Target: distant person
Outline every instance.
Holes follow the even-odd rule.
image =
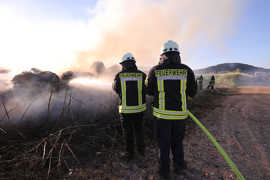
[[[125,155],[127,161],[133,160],[134,156],[134,143],[135,143],[134,139],[136,139],[136,143],[137,149],[140,155],[144,156],[145,146],[144,142],[143,125],[143,113],[146,109],[145,98],[145,83],[146,75],[141,71],[137,69],[136,62],[134,56],[130,53],[126,53],[122,58],[120,63],[122,66],[122,71],[118,73],[115,77],[113,87],[114,91],[118,94],[121,100],[121,104],[119,107],[119,114],[120,112],[125,133],[126,145],[126,149],[127,153]]]
[[[212,75],[208,86],[207,85],[207,89],[209,89],[213,90],[215,85],[215,77],[216,76]]]
[[[161,178],[170,179],[170,150],[172,150],[174,166],[174,170],[177,174],[188,167],[184,159],[184,154],[183,141],[185,132],[186,120],[188,118],[187,109],[187,96],[193,97],[197,92],[195,77],[193,71],[188,66],[181,63],[179,48],[177,43],[170,40],[163,45],[161,51],[159,64],[152,68],[149,73],[147,91],[148,94],[154,96],[153,109],[153,114],[155,119],[156,127],[157,139],[160,152],[160,167],[159,171]]]
[[[198,78],[199,86],[199,90],[202,90],[203,88],[203,76],[202,75]]]

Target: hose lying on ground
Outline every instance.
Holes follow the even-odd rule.
[[[245,179],[241,173],[233,162],[228,155],[223,149],[220,145],[212,135],[198,119],[189,111],[188,110],[188,114],[191,119],[197,124],[208,137],[211,141],[216,147],[226,161],[227,163],[231,168],[232,169],[239,180],[245,180]]]

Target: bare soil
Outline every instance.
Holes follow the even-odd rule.
[[[151,180],[158,179],[158,151],[153,134],[152,124],[153,122],[149,115],[145,117],[146,132],[145,133],[147,146],[146,151],[146,157],[144,158],[137,155],[135,160],[127,163],[122,157],[125,151],[124,140],[117,128],[119,128],[118,123],[107,124],[108,128],[104,128],[103,124],[99,123],[101,130],[97,127],[91,130],[92,132],[99,131],[101,135],[95,134],[95,138],[101,139],[92,142],[93,138],[89,134],[89,129],[83,129],[73,128],[61,130],[50,134],[46,137],[36,137],[33,143],[31,140],[15,141],[19,144],[1,142],[0,155],[0,179],[41,179],[65,179],[69,180],[78,179],[104,179],[108,180],[121,179],[140,180],[147,179]],[[194,113],[218,141],[234,162],[247,180],[266,180],[270,179],[270,145],[269,141],[270,137],[270,87],[242,87],[238,89],[217,89],[212,92],[206,90],[201,92],[191,101],[189,109]],[[172,175],[174,180],[235,180],[237,179],[232,171],[225,161],[207,137],[191,119],[189,119],[184,143],[185,147],[185,156],[189,168],[180,175]],[[57,166],[52,164],[50,177],[48,174],[48,166],[45,164],[41,166],[44,145],[39,146],[45,139],[51,145],[49,149],[55,152],[61,151],[63,146],[65,152],[55,155],[62,158],[67,165]],[[31,167],[30,158],[37,160],[35,165],[38,165],[44,169]],[[23,161],[17,161],[15,157],[25,158],[29,160],[29,165]],[[46,157],[53,160],[55,156],[45,153]],[[55,163],[59,162],[59,158],[56,158]],[[11,151],[6,154],[5,149]],[[64,146],[67,142],[70,147]],[[6,135],[5,138],[11,142]],[[23,167],[23,172],[19,169]],[[33,171],[30,176],[29,171]],[[30,150],[34,149],[33,154]]]
[[[201,119],[201,120],[211,133],[215,136],[217,140],[235,163],[246,179],[253,180],[265,180],[270,179],[270,146],[269,142],[270,134],[270,113],[269,109],[270,105],[270,87],[241,87],[241,88],[224,92],[225,97],[218,107],[212,111],[205,117]],[[189,161],[190,168],[196,169],[198,171],[202,171],[204,178],[201,179],[237,179],[232,172],[219,153],[215,149],[215,148],[201,131],[196,127],[194,131],[185,139],[187,160]]]

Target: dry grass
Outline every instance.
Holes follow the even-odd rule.
[[[91,162],[95,157],[96,152],[101,151],[107,152],[105,156],[109,156],[113,147],[121,141],[120,121],[116,113],[116,108],[112,107],[111,111],[103,115],[101,119],[92,120],[87,118],[93,117],[91,112],[78,112],[79,116],[75,116],[71,108],[72,101],[79,101],[66,91],[64,98],[64,103],[59,116],[53,119],[51,115],[51,104],[53,97],[53,92],[50,93],[47,108],[47,113],[43,119],[37,120],[40,124],[32,126],[32,119],[28,120],[25,116],[33,104],[34,101],[28,104],[22,114],[19,122],[15,123],[12,121],[8,110],[3,100],[1,104],[4,110],[4,122],[0,131],[0,179],[58,179],[68,173],[70,169]]]
[[[89,113],[78,109],[78,115],[74,115],[72,109],[71,105],[73,101],[83,103],[71,94],[65,93],[64,104],[58,117],[55,120],[51,115],[52,110],[51,103],[55,95],[52,92],[48,97],[47,113],[44,119],[39,120],[40,124],[37,126],[31,126],[31,121],[27,121],[24,116],[31,106],[27,106],[21,118],[24,121],[15,124],[10,121],[3,129],[6,133],[1,133],[0,140],[0,179],[90,179],[94,178],[105,179],[105,177],[110,177],[110,179],[119,179],[119,169],[113,164],[120,159],[120,152],[124,152],[124,142],[122,125],[119,119],[116,102],[111,111],[103,114],[100,118],[90,121],[88,118],[93,116]],[[192,110],[198,117],[202,117],[217,106],[211,102],[220,91],[213,92],[205,91],[195,98],[190,105]],[[145,117],[145,131],[146,143],[150,149],[155,149],[152,120],[150,114],[150,109]],[[191,123],[188,128],[188,134],[192,132],[195,125]],[[7,108],[4,115],[8,120],[9,112]],[[152,159],[156,159],[156,151],[153,151],[155,155]],[[147,162],[150,164],[157,161]],[[207,112],[203,107],[207,107]],[[3,102],[1,106],[5,106]],[[150,165],[155,167],[156,165]]]

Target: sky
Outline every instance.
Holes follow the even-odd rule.
[[[198,54],[201,54],[204,62],[199,63],[198,66],[199,67],[206,67],[211,64],[216,64],[230,62],[239,62],[253,65],[268,68],[270,68],[270,20],[269,22],[270,14],[270,1],[264,0],[251,0],[247,2],[246,6],[243,11],[238,18],[236,22],[234,27],[233,32],[225,36],[223,44],[224,49],[218,47],[211,44],[201,50]],[[196,57],[194,57],[194,63],[196,63]],[[197,67],[195,64],[191,66]]]
[[[270,68],[270,1],[264,0],[182,0],[139,0],[135,1],[115,0],[0,0],[0,67],[10,69],[14,72],[22,71],[34,67],[58,72],[73,69],[86,71],[92,62],[97,60],[102,61],[108,66],[118,63],[125,52],[132,52],[136,58],[138,66],[150,67],[156,65],[162,43],[170,39],[177,41],[181,51],[182,62],[194,69],[202,68],[222,63],[233,62],[239,62],[267,68]]]

